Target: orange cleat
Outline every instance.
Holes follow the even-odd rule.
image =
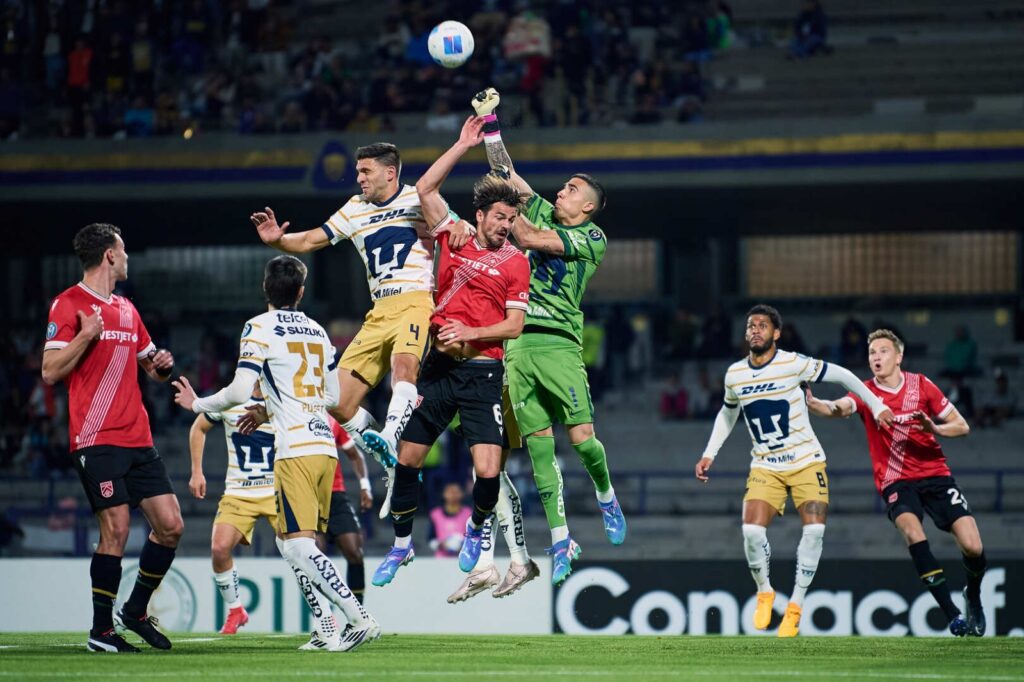
[[[244,607],[239,606],[230,610],[227,616],[224,624],[219,633],[225,635],[232,635],[237,633],[238,629],[246,624],[249,620],[249,616]]]
[[[770,624],[772,613],[772,609],[775,597],[775,591],[769,592],[759,592],[757,595],[757,605],[754,613],[753,620],[754,627],[759,630],[764,630],[768,628]]]
[[[778,629],[778,637],[783,638],[787,638],[796,637],[799,631],[799,625],[802,613],[802,607],[790,601],[787,607],[784,617]]]

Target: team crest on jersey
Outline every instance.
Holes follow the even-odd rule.
[[[105,481],[100,483],[99,487],[100,493],[103,498],[111,498],[113,495],[114,489],[112,481]]]
[[[50,322],[47,327],[46,334],[46,339],[49,340],[55,337],[57,332],[57,324],[54,322]]]
[[[242,338],[247,338],[251,333],[253,328],[251,323],[246,323],[242,333]]]
[[[894,492],[889,495],[888,500],[888,504],[892,504],[896,502],[898,498],[898,492]]]
[[[596,241],[600,241],[603,236],[599,229],[594,228],[589,231],[589,236],[592,240]]]

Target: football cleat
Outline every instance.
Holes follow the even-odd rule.
[[[459,553],[459,568],[464,572],[469,572],[473,570],[479,560],[482,548],[484,537],[484,530],[483,526],[475,529],[471,526],[471,522],[467,522],[465,535],[462,546]]]
[[[775,597],[775,591],[768,592],[757,592],[757,605],[754,613],[753,620],[754,627],[759,630],[764,630],[769,627],[772,615],[772,609]]]
[[[802,613],[802,607],[790,601],[787,607],[782,621],[779,626],[777,636],[780,638],[788,638],[797,637],[799,630],[799,625]]]
[[[531,559],[528,564],[523,565],[521,564],[511,563],[507,573],[499,586],[492,592],[492,596],[496,598],[502,598],[511,595],[528,582],[539,576],[540,573],[538,565]]]
[[[362,435],[366,450],[385,468],[393,468],[397,462],[396,444],[390,441],[379,432],[372,429],[366,429]]]
[[[223,626],[220,630],[218,634],[231,635],[236,634],[239,628],[245,625],[249,621],[249,617],[244,607],[240,606],[235,608],[230,609]]]
[[[571,562],[577,559],[581,553],[581,547],[570,537],[555,544],[551,547],[544,550],[549,554],[553,555],[552,564],[552,585],[558,585],[565,581],[572,571],[571,566]]]
[[[451,604],[467,600],[472,597],[500,583],[500,577],[496,568],[493,564],[487,567],[472,571],[465,579],[458,589],[447,598],[447,602]]]
[[[399,568],[412,562],[415,557],[415,553],[412,543],[406,548],[392,547],[381,564],[375,571],[372,578],[372,584],[376,586],[383,586],[389,584],[393,579]]]
[[[386,520],[391,510],[391,504],[395,483],[395,467],[386,467],[384,480],[386,491],[378,516],[382,520]]]
[[[87,643],[88,650],[93,652],[114,653],[137,653],[141,650],[127,642],[112,629],[103,633],[98,633],[90,631]]]
[[[490,87],[475,94],[471,101],[472,106],[478,116],[484,116],[492,113],[496,109],[500,102],[500,95],[495,88]]]
[[[980,594],[973,599],[969,597],[966,586],[963,591],[964,600],[966,608],[966,620],[968,628],[968,636],[983,637],[986,631],[986,620],[983,608],[980,599]]]
[[[167,650],[171,649],[171,642],[164,634],[157,629],[158,621],[155,617],[144,615],[138,618],[126,615],[123,608],[115,614],[115,623],[119,623],[123,627],[135,633],[151,646],[158,649]]]
[[[328,649],[331,651],[349,652],[360,646],[374,641],[381,636],[381,627],[372,616],[367,616],[362,623],[355,625],[348,625],[339,638],[339,643],[335,646]]]
[[[608,503],[599,503],[599,507],[601,511],[602,515],[605,532],[610,542],[614,545],[621,545],[625,540],[627,529],[626,521],[616,498],[613,495],[613,499]]]
[[[960,614],[949,623],[949,630],[951,634],[957,637],[964,637],[971,633],[969,631],[970,629],[968,623]]]

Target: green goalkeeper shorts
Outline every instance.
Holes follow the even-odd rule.
[[[577,344],[560,336],[544,333],[527,333],[507,343],[505,364],[510,396],[516,420],[523,435],[529,435],[558,423],[573,425],[594,422],[594,410],[586,371],[582,358],[582,348]]]

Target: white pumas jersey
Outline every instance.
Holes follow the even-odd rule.
[[[793,471],[816,462],[825,461],[825,454],[810,424],[804,391],[800,387],[801,382],[821,381],[828,367],[826,362],[788,351],[778,350],[772,360],[758,368],[751,367],[747,358],[732,364],[726,373],[724,403],[727,408],[741,407],[753,444],[751,467],[778,471]]]
[[[350,238],[359,253],[366,268],[371,297],[374,301],[393,295],[414,291],[433,292],[434,241],[425,222],[415,186],[402,185],[394,196],[382,203],[369,202],[361,195],[354,196],[322,226],[333,245]]]
[[[260,498],[273,495],[274,489],[275,433],[270,423],[261,424],[257,430],[248,436],[239,433],[237,423],[249,407],[264,404],[262,400],[251,399],[245,403],[222,412],[204,413],[211,422],[222,423],[224,427],[228,458],[224,494],[243,498]]]
[[[238,367],[258,372],[262,392],[275,434],[276,459],[325,454],[337,458],[337,452],[332,432],[327,420],[326,406],[337,402],[337,380],[326,381],[336,367],[335,350],[325,330],[301,311],[281,309],[262,314],[247,321],[242,334]]]

